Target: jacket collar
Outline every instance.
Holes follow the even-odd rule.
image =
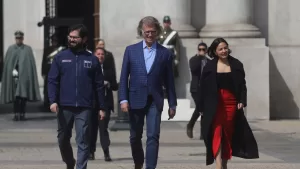
[[[241,64],[239,64],[239,61],[230,55],[228,57],[228,61],[232,71],[239,70],[243,70],[243,66],[242,68]],[[206,70],[210,72],[216,72],[217,70],[217,66],[218,58],[213,58],[212,60],[208,62],[206,66],[207,66],[207,69]]]

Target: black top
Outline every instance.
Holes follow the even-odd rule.
[[[234,85],[233,80],[231,74],[231,72],[227,72],[225,73],[217,73],[217,84],[219,89],[226,89],[231,91],[234,92]]]

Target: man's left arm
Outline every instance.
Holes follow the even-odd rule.
[[[105,92],[104,81],[104,77],[103,75],[101,66],[99,61],[95,57],[96,62],[95,73],[94,82],[97,94],[98,100],[99,109],[101,110],[105,110],[105,106],[104,102],[105,98]]]
[[[173,57],[170,51],[166,52],[168,53],[167,64],[165,72],[164,82],[167,94],[168,101],[169,105],[169,108],[176,110],[177,102],[177,98],[175,89],[175,85],[173,71]]]

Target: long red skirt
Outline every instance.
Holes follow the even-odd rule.
[[[221,154],[222,159],[227,160],[231,159],[232,155],[232,150],[231,146],[232,138],[234,127],[234,118],[237,107],[237,103],[234,95],[228,90],[224,89],[220,89],[219,92],[219,98],[217,110],[213,123],[212,129],[213,135],[213,143],[212,145],[214,157],[216,158],[218,152],[221,145],[221,140],[222,142],[222,156]]]

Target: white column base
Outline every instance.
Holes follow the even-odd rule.
[[[182,38],[197,38],[198,36],[198,32],[197,34],[196,28],[195,28],[191,25],[186,24],[182,24],[180,25],[176,25],[172,26],[173,29],[177,31],[178,31],[179,36]]]
[[[253,25],[249,24],[229,24],[227,25],[207,25],[202,28],[199,34],[200,38],[214,38],[218,37],[231,38],[251,38],[260,37],[261,35],[261,33],[257,27]]]

